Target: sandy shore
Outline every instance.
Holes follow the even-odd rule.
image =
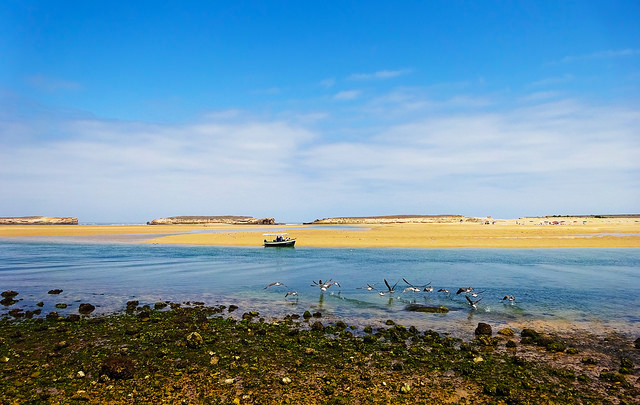
[[[296,246],[333,247],[406,247],[451,248],[461,247],[476,248],[548,248],[615,247],[640,248],[640,223],[634,219],[616,220],[595,220],[584,224],[580,221],[570,225],[533,225],[529,223],[522,225],[522,221],[510,220],[498,221],[490,226],[470,223],[436,224],[376,224],[353,227],[340,226],[333,229],[328,226],[319,227],[299,225],[254,226],[210,225],[127,226],[113,225],[98,226],[90,225],[66,226],[0,226],[0,237],[76,236],[80,240],[85,236],[104,235],[103,241],[109,241],[109,235],[137,235],[136,241],[148,243],[208,245],[261,246],[264,233],[286,230],[291,238],[297,238]]]

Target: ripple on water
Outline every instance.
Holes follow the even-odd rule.
[[[472,332],[478,322],[489,322],[495,327],[508,326],[518,327],[537,322],[560,328],[582,327],[598,331],[615,330],[625,334],[638,330],[640,315],[635,306],[630,306],[630,298],[640,294],[640,249],[378,249],[316,248],[274,249],[229,247],[19,242],[0,242],[0,285],[19,292],[23,300],[11,307],[31,308],[39,301],[44,301],[43,313],[53,309],[57,302],[69,303],[68,311],[75,312],[80,302],[90,302],[97,306],[96,313],[105,313],[122,309],[126,301],[134,299],[152,304],[158,301],[203,301],[210,305],[234,303],[268,316],[278,317],[307,310],[323,312],[325,320],[342,318],[353,324],[382,325],[388,319],[425,329],[432,329],[456,334]],[[446,314],[427,314],[404,311],[405,305],[413,302],[428,305],[444,305],[452,310]],[[456,288],[469,286],[483,292],[477,310],[470,309],[463,294],[455,295]],[[392,284],[398,282],[398,291],[390,297],[361,289],[367,283],[383,288],[385,278]],[[399,293],[405,286],[402,277],[417,285],[431,282],[434,292]],[[341,288],[331,287],[325,294],[311,284],[311,280],[339,280]],[[517,296],[516,305],[506,305],[500,301],[507,294]],[[263,288],[272,281],[282,281],[287,287]],[[63,288],[63,294],[55,297],[46,294],[52,288]],[[298,291],[296,299],[284,297],[287,291]],[[454,291],[449,295],[435,292],[444,287]],[[626,293],[619,294],[622,285]]]

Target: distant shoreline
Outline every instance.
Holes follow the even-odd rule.
[[[640,222],[634,218],[573,220],[555,225],[545,219],[494,220],[487,224],[481,223],[377,223],[341,224],[333,230],[329,224],[317,229],[314,225],[241,225],[219,224],[191,225],[156,225],[152,226],[136,225],[49,225],[0,226],[0,237],[8,238],[21,237],[35,238],[42,237],[58,237],[80,242],[84,240],[95,242],[126,241],[123,235],[137,235],[129,241],[136,243],[236,246],[262,246],[265,230],[288,231],[290,238],[297,238],[296,247],[386,247],[409,248],[640,248]],[[351,226],[355,229],[344,229]]]

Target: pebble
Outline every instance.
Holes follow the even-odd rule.
[[[292,382],[292,380],[288,377],[283,377],[285,378],[281,378],[283,379],[281,380],[283,384],[288,384]]]

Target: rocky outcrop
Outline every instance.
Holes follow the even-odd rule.
[[[274,218],[261,218],[261,219],[245,216],[178,216],[172,217],[155,219],[147,223],[147,225],[180,225],[211,224],[222,224],[245,225],[271,225],[275,224]]]
[[[315,220],[310,224],[383,224],[406,223],[448,223],[471,222],[481,222],[482,219],[474,217],[467,217],[459,215],[397,215],[393,216],[383,216],[361,217],[340,217],[320,219]]]
[[[78,218],[68,217],[56,217],[34,216],[30,216],[26,217],[0,217],[0,225],[78,225]]]

